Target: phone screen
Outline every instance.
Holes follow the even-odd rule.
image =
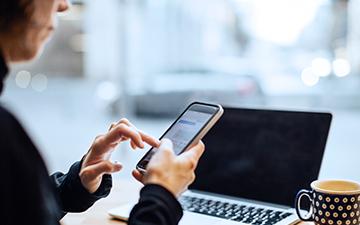
[[[192,106],[181,115],[160,139],[166,138],[171,140],[173,144],[173,148],[174,152],[178,155],[182,153],[192,142],[195,138],[213,117],[219,109],[219,108],[212,106],[196,105],[196,104]],[[144,157],[140,162],[138,166],[142,168],[146,168],[146,166],[157,149],[153,147]]]

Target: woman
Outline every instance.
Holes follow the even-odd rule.
[[[130,141],[132,148],[143,148],[145,142],[159,149],[148,165],[148,172],[143,176],[137,171],[133,171],[134,177],[145,185],[140,194],[140,199],[130,215],[129,224],[147,224],[168,225],[177,224],[182,215],[181,207],[176,199],[194,179],[194,170],[198,161],[204,150],[204,145],[200,143],[180,156],[175,156],[172,150],[172,143],[168,140],[160,141],[138,130],[127,120],[123,119],[111,126],[108,133],[98,136],[84,157],[78,162],[74,163],[66,174],[56,173],[49,178],[47,169],[36,147],[15,117],[0,105],[0,150],[1,154],[0,161],[1,181],[0,186],[1,200],[0,223],[6,225],[21,224],[52,225],[59,224],[59,220],[68,212],[81,212],[87,209],[98,200],[107,196],[112,186],[111,173],[121,171],[122,165],[109,161],[113,149],[120,143],[124,141]],[[8,72],[8,67],[10,63],[30,60],[37,56],[46,41],[55,28],[56,13],[67,10],[70,6],[66,0],[0,0],[0,92],[3,88],[3,81]]]

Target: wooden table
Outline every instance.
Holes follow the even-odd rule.
[[[127,223],[112,219],[107,213],[108,210],[130,201],[136,201],[138,198],[139,190],[141,189],[141,185],[135,181],[121,180],[114,181],[114,186],[110,195],[105,199],[99,201],[92,207],[87,211],[83,213],[70,213],[60,222],[64,225],[124,225]],[[314,224],[312,223],[301,223],[300,225]]]

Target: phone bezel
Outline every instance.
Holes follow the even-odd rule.
[[[195,105],[197,105],[205,107],[212,107],[217,109],[211,117],[203,126],[193,138],[187,145],[179,154],[181,154],[182,153],[192,145],[196,139],[201,139],[207,132],[217,121],[221,116],[223,113],[223,109],[220,105],[207,103],[199,102],[193,102],[185,109],[169,127],[165,132],[161,135],[160,140],[168,133],[183,115]],[[139,161],[136,166],[136,169],[143,173],[146,172],[146,168],[144,168],[141,164],[150,152],[152,151],[153,147],[151,147]]]

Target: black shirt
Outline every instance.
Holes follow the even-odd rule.
[[[0,220],[2,225],[28,224],[41,225],[59,225],[59,220],[68,212],[81,212],[86,210],[98,200],[107,196],[110,192],[112,185],[112,179],[110,175],[104,175],[102,182],[98,190],[93,194],[88,193],[86,189],[82,186],[79,176],[82,161],[74,163],[66,174],[58,172],[49,177],[47,169],[43,160],[36,147],[18,121],[13,115],[0,105],[0,192],[1,196],[0,205]],[[177,225],[182,215],[182,210],[180,205],[174,196],[166,189],[158,185],[147,185],[141,190],[139,202],[132,211],[129,220],[129,225]],[[0,56],[0,94],[3,88],[3,82],[8,70],[5,61]]]

